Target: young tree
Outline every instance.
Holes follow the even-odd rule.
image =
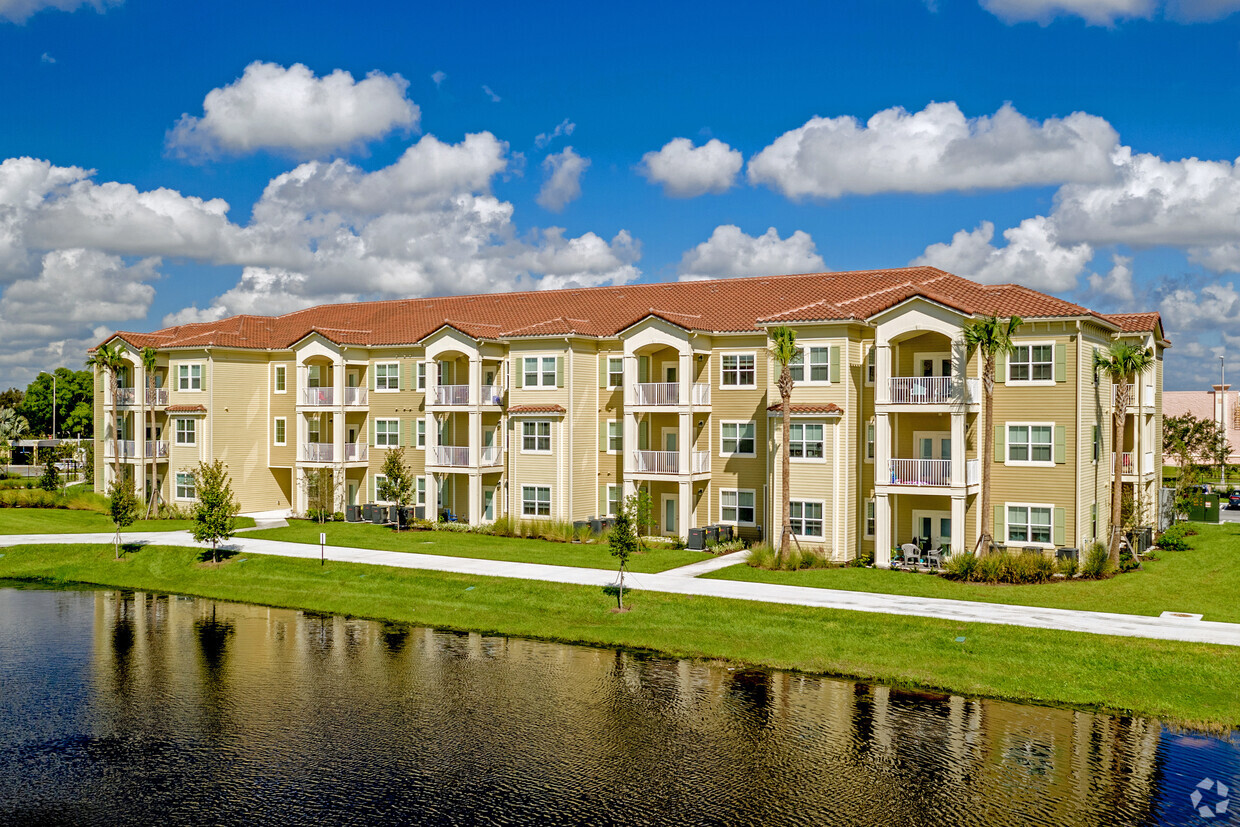
[[[118,414],[118,391],[119,373],[125,364],[119,342],[114,347],[104,343],[98,347],[87,361],[86,365],[106,374],[111,397],[114,452],[113,461],[114,479],[119,479],[121,475],[120,458],[120,426]]]
[[[1095,351],[1093,367],[1108,374],[1115,389],[1112,416],[1113,481],[1111,495],[1111,505],[1109,555],[1112,564],[1118,568],[1120,558],[1120,547],[1122,536],[1122,465],[1120,459],[1124,429],[1135,375],[1142,373],[1154,363],[1154,355],[1148,350],[1130,342],[1116,341],[1111,344],[1106,351]]]
[[[402,526],[400,516],[412,500],[415,482],[415,477],[404,461],[404,448],[396,448],[388,451],[380,472],[384,478],[377,486],[377,494],[381,499],[397,504],[400,513],[396,522],[397,530]]]
[[[1176,416],[1164,416],[1163,421],[1162,442],[1164,455],[1173,458],[1178,466],[1173,495],[1174,510],[1176,516],[1184,510],[1186,493],[1189,486],[1197,481],[1196,463],[1198,457],[1202,454],[1207,435],[1206,420],[1198,419],[1191,412]]]
[[[56,468],[55,461],[56,453],[52,451],[51,456],[45,464],[43,473],[41,476],[38,484],[41,489],[48,492],[56,492],[60,487],[60,475]]]
[[[996,358],[1011,353],[1015,347],[1011,338],[1022,323],[1022,319],[1016,315],[1004,320],[991,316],[974,321],[964,328],[965,343],[970,357],[976,352],[980,352],[982,359],[983,417],[986,427],[994,429],[993,400]],[[992,439],[981,438],[983,453],[981,465],[980,503],[980,535],[974,553],[988,553],[993,543],[993,534],[991,501],[991,469],[995,459]]]
[[[771,341],[770,354],[781,370],[777,384],[781,401],[781,535],[778,553],[781,557],[790,553],[792,535],[790,517],[790,459],[789,455],[791,400],[794,383],[790,367],[798,355],[795,330],[785,326],[769,329],[768,334]]]
[[[649,527],[651,523],[653,511],[653,503],[652,498],[648,490],[644,488],[639,488],[636,493],[627,498],[621,505],[620,510],[628,510],[634,532],[638,539],[639,546],[645,549],[646,545],[644,535],[649,534]]]
[[[143,401],[143,409],[149,413],[148,427],[152,449],[148,458],[150,465],[149,476],[151,493],[146,512],[148,520],[154,513],[159,495],[159,487],[156,483],[157,465],[156,455],[158,450],[155,438],[155,415],[154,382],[158,352],[153,348],[148,346],[143,348],[140,355],[144,373],[146,386]]]
[[[618,610],[624,611],[623,601],[624,577],[630,556],[638,550],[638,542],[634,527],[633,518],[628,508],[621,508],[615,517],[609,533],[609,541],[610,554],[619,561],[618,602]]]
[[[194,474],[197,501],[193,509],[191,533],[196,542],[211,542],[213,562],[218,563],[218,542],[232,537],[235,531],[235,519],[240,507],[233,494],[229,475],[223,462],[218,459],[209,464],[200,462]]]
[[[326,522],[334,512],[340,491],[344,483],[343,469],[322,466],[313,468],[305,468],[302,472],[302,479],[307,498],[307,510],[313,519],[321,524]]]
[[[136,496],[134,492],[132,479],[128,477],[116,477],[109,489],[109,513],[116,527],[115,542],[115,553],[116,559],[120,560],[121,530],[133,524],[137,520],[138,505]]]

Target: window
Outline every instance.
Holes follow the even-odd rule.
[[[865,505],[865,532],[864,536],[867,538],[874,538],[876,529],[876,503],[874,499],[867,499]]]
[[[525,357],[523,361],[524,367],[524,387],[528,388],[543,387],[553,387],[557,385],[556,372],[556,357]]]
[[[721,387],[756,387],[756,371],[755,364],[756,360],[754,354],[723,354],[722,359],[722,368]]]
[[[420,448],[425,448],[426,442],[426,425],[425,420],[419,419],[416,424],[416,446]]]
[[[375,383],[376,390],[383,391],[392,391],[399,390],[399,363],[384,363],[375,365],[376,374]]]
[[[287,368],[283,365],[276,365],[274,368],[274,393],[286,393],[287,389]]]
[[[866,365],[865,384],[870,386],[874,385],[876,377],[876,348],[871,346],[867,352]]]
[[[1024,542],[1050,544],[1052,528],[1052,507],[1036,505],[1007,505],[1007,538],[1009,543]]]
[[[823,503],[819,501],[800,501],[792,500],[790,504],[790,525],[793,534],[799,537],[822,538],[824,529],[823,516]]]
[[[426,478],[422,476],[416,477],[416,499],[415,504],[421,506],[426,506]]]
[[[754,455],[756,426],[755,422],[723,422],[721,426],[722,441],[720,453],[724,455]]]
[[[375,423],[375,443],[377,447],[399,447],[400,442],[399,431],[400,424],[399,419],[377,419]]]
[[[1054,382],[1053,344],[1042,344],[1040,345],[1023,345],[1015,347],[1010,358],[1008,373],[1008,382]]]
[[[720,491],[720,518],[722,522],[752,525],[755,521],[756,514],[755,503],[755,492],[751,490],[725,490]]]
[[[522,422],[522,453],[551,453],[551,422],[547,420],[532,420]]]
[[[609,388],[614,388],[622,386],[623,382],[623,357],[608,357],[607,361],[608,371],[608,376],[607,383]]]
[[[1092,459],[1094,463],[1099,462],[1101,450],[1100,427],[1098,425],[1094,425],[1092,435]],[[1240,411],[1240,407],[1237,407],[1236,411]]]
[[[607,511],[606,516],[615,516],[619,513],[621,486],[619,485],[609,484],[607,487]]]
[[[200,391],[202,386],[202,365],[194,364],[196,365],[182,365],[178,366],[178,390],[183,391]]]
[[[873,461],[875,458],[875,453],[876,427],[875,423],[871,421],[866,425],[865,454],[865,461]]]
[[[1053,454],[1053,425],[1049,424],[1042,425],[1025,424],[1021,425],[1009,425],[1007,429],[1008,447],[1008,463],[1029,463],[1052,464]]]
[[[382,474],[376,474],[374,478],[375,488],[375,497],[376,501],[383,501],[381,492],[384,490],[384,487],[387,483],[387,477]]]
[[[196,444],[196,437],[195,433],[196,423],[195,419],[185,418],[179,418],[175,420],[175,444],[180,445],[192,445]]]
[[[551,513],[551,488],[547,486],[522,486],[522,516],[549,517]]]
[[[282,417],[274,420],[274,444],[278,446],[282,446],[286,444],[286,419]]]
[[[807,348],[798,348],[796,355],[789,366],[790,374],[795,382],[824,383],[829,382],[829,347],[811,347]],[[807,352],[808,350],[809,372],[808,381],[806,377],[806,362]]]
[[[424,390],[426,386],[426,362],[419,362],[417,365],[417,375],[416,386],[418,390]]]
[[[607,424],[607,452],[611,454],[616,454],[622,452],[623,434],[623,430],[622,423],[618,421],[609,421]],[[549,449],[549,440],[548,442],[548,451]]]
[[[794,423],[790,425],[789,457],[796,459],[822,459],[824,455],[824,425],[820,423]]]
[[[194,474],[189,472],[178,472],[176,475],[176,486],[175,495],[176,499],[185,500],[192,500],[196,498],[196,487]]]

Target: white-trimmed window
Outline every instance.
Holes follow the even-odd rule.
[[[420,362],[417,364],[416,375],[416,388],[419,390],[425,390],[426,386],[426,362]]]
[[[274,393],[282,394],[287,392],[287,367],[284,365],[274,365]]]
[[[551,430],[552,424],[550,420],[524,420],[522,424],[522,453],[541,453],[545,454],[551,452]]]
[[[871,346],[867,351],[866,364],[866,368],[864,384],[867,386],[874,386],[876,379],[876,353],[877,347]]]
[[[824,442],[824,423],[805,422],[805,423],[791,423],[788,449],[790,458],[805,460],[821,460],[825,457]]]
[[[1006,504],[1006,530],[1008,543],[1051,544],[1053,506],[1038,504],[1010,504]]]
[[[200,391],[202,388],[202,369],[204,367],[200,364],[193,364],[189,365],[183,364],[178,366],[178,391]]]
[[[752,421],[746,422],[725,422],[721,422],[721,455],[742,456],[754,456],[756,452],[756,423]]]
[[[830,376],[829,361],[830,348],[823,346],[798,347],[795,357],[789,364],[789,371],[794,381],[806,384],[828,384]]]
[[[416,477],[416,497],[415,504],[421,506],[426,506],[426,479],[423,475]]]
[[[623,422],[612,420],[607,421],[607,454],[617,454],[621,453],[623,446]]]
[[[375,424],[375,443],[377,447],[399,447],[400,443],[400,419],[376,419]]]
[[[175,498],[179,500],[191,500],[196,499],[196,484],[194,474],[190,472],[177,472],[175,476]]]
[[[557,387],[557,361],[555,356],[545,356],[541,357],[523,357],[524,388],[547,387]]]
[[[756,496],[754,490],[723,489],[720,493],[720,518],[721,522],[745,525],[753,525],[756,520]]]
[[[876,430],[876,423],[872,420],[866,424],[865,447],[865,452],[864,459],[868,462],[873,462],[875,458]]]
[[[735,353],[733,354],[723,354],[721,358],[722,368],[720,386],[730,388],[756,388],[756,356],[752,353]]]
[[[617,516],[620,508],[621,492],[621,486],[616,484],[608,484],[606,493],[607,499],[607,509],[606,516]]]
[[[192,418],[178,418],[174,420],[175,428],[175,445],[196,445],[196,420]]]
[[[1054,343],[1028,344],[1016,346],[1009,357],[1007,381],[1011,383],[1041,383],[1050,384],[1054,382]]]
[[[274,419],[274,443],[277,447],[286,445],[286,418],[279,417]]]
[[[864,536],[867,538],[874,538],[876,530],[876,501],[872,498],[865,500],[865,513]]]
[[[416,447],[421,448],[425,448],[426,444],[426,423],[424,419],[419,419],[416,423]]]
[[[376,473],[374,477],[374,489],[376,502],[389,502],[382,499],[382,494],[380,493],[387,482],[387,478],[385,475]]]
[[[823,501],[810,501],[790,500],[790,524],[793,535],[803,538],[816,538],[821,539],[824,535],[824,522],[823,518],[824,506]]]
[[[1020,465],[1053,465],[1054,435],[1054,423],[1008,423],[1007,428],[1007,464]]]
[[[394,391],[399,390],[399,374],[400,366],[398,362],[390,363],[375,363],[375,387],[377,391]]]
[[[607,357],[607,388],[613,388],[621,387],[623,384],[623,357]]]
[[[522,506],[522,515],[529,517],[549,517],[551,513],[551,486],[521,486]]]

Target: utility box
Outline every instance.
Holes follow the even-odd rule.
[[[720,527],[716,525],[705,526],[704,530],[706,534],[706,542],[709,544],[716,544],[720,542]]]
[[[361,519],[366,522],[371,522],[373,518],[373,514],[375,506],[371,503],[366,503],[361,506]]]
[[[356,505],[348,505],[345,510],[346,522],[357,522],[361,521],[361,507]]]
[[[371,522],[376,525],[383,525],[387,523],[388,519],[388,508],[379,506],[376,505],[372,510]]]
[[[1056,549],[1056,560],[1073,560],[1079,562],[1080,553],[1078,548],[1065,547]]]
[[[1191,521],[1218,524],[1220,520],[1219,495],[1212,493],[1205,493],[1199,490],[1187,492],[1187,519]]]
[[[691,550],[704,551],[706,547],[706,533],[704,528],[690,528],[688,531],[688,537],[687,548]]]

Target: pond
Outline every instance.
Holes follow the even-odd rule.
[[[1102,825],[1236,823],[1240,805],[1206,821],[1196,809],[1222,800],[1218,786],[1240,781],[1240,739],[1171,730],[1149,720],[909,691],[855,682],[649,656],[615,650],[437,630],[177,596],[109,590],[40,589],[0,583],[0,824],[176,824],[609,824]]]

